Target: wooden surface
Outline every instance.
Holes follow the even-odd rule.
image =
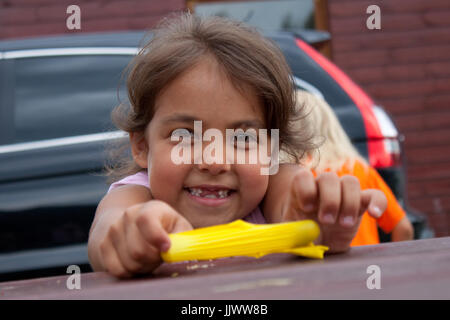
[[[324,260],[311,260],[285,254],[270,255],[259,259],[240,257],[230,258],[211,261],[165,264],[156,270],[155,275],[129,280],[118,280],[105,273],[87,273],[81,275],[81,290],[67,290],[66,283],[69,275],[20,281],[0,283],[0,299],[189,299],[272,299],[440,299],[450,299],[450,237],[396,243],[388,243],[375,246],[356,247],[344,254],[326,256]],[[368,289],[366,283],[371,274],[366,273],[369,265],[378,265],[381,273],[381,289]]]

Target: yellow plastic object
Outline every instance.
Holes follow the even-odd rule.
[[[258,258],[265,255],[275,253],[290,253],[306,257],[322,259],[325,251],[329,249],[324,246],[314,245],[312,242],[319,236],[320,230],[318,225],[313,220],[307,220],[292,222],[260,225],[248,223],[242,220],[238,220],[231,223],[220,225],[196,229],[185,232],[170,234],[171,246],[169,250],[161,254],[162,258],[165,262],[176,262],[192,260],[207,260],[235,256],[248,256]]]

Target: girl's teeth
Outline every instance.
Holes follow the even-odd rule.
[[[220,198],[224,198],[228,196],[229,191],[227,190],[221,190],[217,192],[218,196],[216,194],[212,194],[212,193],[202,196],[201,196],[202,192],[202,190],[197,188],[190,188],[188,189],[190,193],[191,194],[195,196],[207,198],[213,199]]]
[[[224,198],[224,197],[228,196],[228,191],[226,190],[220,190],[218,193],[220,198]]]

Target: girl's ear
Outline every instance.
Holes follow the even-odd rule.
[[[142,168],[147,168],[148,166],[148,153],[149,151],[147,142],[145,137],[145,133],[143,132],[130,132],[129,135],[130,137],[131,149],[134,161]]]

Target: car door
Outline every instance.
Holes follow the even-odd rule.
[[[105,157],[105,144],[116,140],[122,133],[115,132],[110,120],[110,112],[119,102],[118,97],[127,102],[124,86],[120,87],[119,83],[124,82],[123,72],[132,57],[129,50],[118,54],[111,54],[103,49],[85,51],[81,48],[25,50],[3,53],[1,76],[2,89],[0,141],[0,263],[0,274],[50,268],[77,263],[87,263],[86,244],[89,229],[97,204],[108,188],[101,173]]]

